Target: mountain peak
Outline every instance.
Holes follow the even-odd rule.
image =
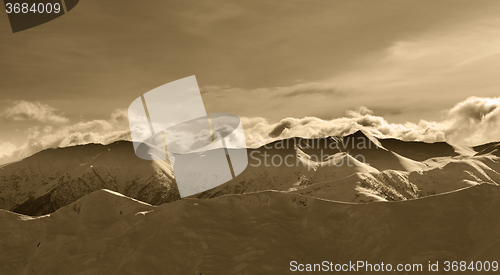
[[[369,133],[360,129],[355,132],[346,136],[342,137],[344,143],[350,143],[355,144],[362,143],[367,146],[368,149],[372,149],[378,148],[385,149],[375,136]]]
[[[372,135],[368,134],[364,131],[360,129],[358,130],[353,133],[349,135],[346,136],[359,137],[367,137],[367,138]]]

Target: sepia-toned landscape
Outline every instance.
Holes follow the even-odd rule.
[[[6,12],[0,17],[0,275],[134,275],[389,274],[496,274],[500,257],[500,67],[500,0],[306,0],[272,1],[257,0],[153,1],[45,0],[30,1],[4,0]]]
[[[278,269],[286,272],[290,259],[316,263],[326,260],[341,263],[354,259],[366,261],[415,264],[456,259],[490,261],[497,260],[500,252],[500,219],[497,213],[500,201],[500,143],[492,143],[474,147],[454,146],[447,143],[406,142],[394,139],[377,139],[361,131],[343,137],[315,139],[293,138],[279,141],[249,150],[249,167],[234,180],[190,198],[180,199],[174,179],[169,171],[169,164],[161,161],[145,161],[136,157],[130,142],[120,141],[107,145],[91,144],[43,151],[16,163],[3,166],[0,171],[1,197],[2,254],[0,258],[6,274],[23,274],[37,271],[46,274],[74,273],[79,274],[275,274]],[[288,162],[291,166],[265,164],[265,154],[276,163],[277,156],[294,155]],[[352,156],[366,156],[366,163],[361,163]],[[321,159],[314,157],[320,154],[328,155]]]

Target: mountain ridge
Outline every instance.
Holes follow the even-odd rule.
[[[362,131],[358,131],[347,136],[310,139],[298,137],[274,141],[261,147],[248,149],[249,165],[246,170],[234,179],[220,186],[193,196],[197,198],[212,198],[227,194],[239,194],[267,190],[274,190],[306,194],[319,197],[363,203],[381,200],[406,200],[449,191],[486,182],[495,185],[500,183],[499,174],[500,170],[498,157],[488,151],[482,155],[459,154],[453,145],[444,142],[438,144],[377,139]],[[0,208],[30,215],[42,215],[50,213],[96,190],[109,189],[154,205],[158,205],[180,199],[172,170],[168,162],[145,161],[136,157],[131,142],[120,141],[107,145],[92,144],[45,150],[23,160],[0,168]],[[274,156],[282,159],[290,155],[294,165],[264,166],[265,161],[271,162]],[[392,151],[386,147],[413,157],[433,156],[423,161],[418,161]],[[340,187],[333,184],[342,184],[344,193],[338,191]],[[423,154],[418,154],[418,148],[424,148]],[[436,146],[443,148],[437,151]]]

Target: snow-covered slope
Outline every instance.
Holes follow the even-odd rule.
[[[155,207],[108,191],[97,191],[47,216],[34,218],[0,210],[0,270],[5,274],[246,274],[295,274],[290,271],[290,261],[313,264],[328,261],[341,264],[356,260],[395,265],[399,263],[422,264],[426,268],[429,261],[461,260],[499,261],[500,255],[500,220],[500,187],[481,185],[459,191],[405,202],[358,204],[339,203],[288,193],[267,191],[250,194],[225,196],[210,200],[185,199]]]
[[[483,148],[483,147],[478,148],[478,149],[482,149],[476,154],[479,155],[486,155],[488,154],[498,156],[500,157],[500,143],[493,143],[491,144],[487,144],[490,145]]]
[[[438,158],[429,160],[427,169],[408,172],[404,171],[387,170],[379,172],[361,173],[356,173],[341,179],[314,183],[304,188],[290,191],[296,193],[321,198],[339,201],[362,203],[377,201],[395,201],[419,198],[447,192],[481,184],[500,185],[500,158],[493,156],[475,156],[473,157],[451,158]]]
[[[374,138],[361,131],[341,138],[312,139],[294,138],[274,142],[259,148],[249,150],[249,166],[243,173],[236,178],[220,186],[194,196],[198,198],[208,198],[228,194],[237,194],[268,190],[290,191],[304,188],[313,184],[322,183],[345,179],[357,173],[365,174],[376,173],[383,170],[392,170],[409,172],[414,171],[422,171],[427,167],[424,163],[418,162],[399,155],[386,149]]]
[[[227,194],[239,194],[267,190],[289,191],[295,193],[338,201],[362,203],[377,201],[394,201],[412,199],[455,190],[483,183],[495,185],[500,184],[500,158],[493,156],[473,156],[472,149],[441,143],[408,142],[408,148],[403,147],[407,142],[391,140],[377,140],[362,131],[336,140],[332,138],[312,140],[295,138],[271,143],[267,147],[250,150],[250,165],[239,177],[220,186],[194,196],[198,198],[209,198]],[[416,161],[388,150],[383,145],[388,144],[402,153],[407,153],[413,158],[426,160]],[[288,156],[293,156],[290,161],[291,165],[273,165],[273,157],[279,163]]]
[[[249,166],[238,177],[222,185],[191,197],[198,198],[212,198],[228,194],[241,194],[268,190],[287,191],[321,198],[360,203],[385,200],[392,201],[412,199],[450,191],[482,183],[499,184],[500,158],[494,154],[497,143],[473,148],[484,152],[477,154],[470,148],[441,143],[408,142],[393,140],[378,140],[361,130],[345,137],[333,137],[316,139],[294,138],[276,141],[256,149],[248,149]],[[107,145],[93,144],[64,148],[46,150],[16,163],[0,167],[0,208],[30,215],[41,215],[53,212],[96,190],[109,189],[154,205],[174,201],[180,198],[170,165],[166,162],[155,162],[142,160],[136,157],[131,142],[122,141]]]
[[[159,204],[179,199],[177,188],[171,172],[159,163],[142,160],[136,157],[131,142],[122,141],[107,145],[92,144],[63,148],[46,150],[13,164],[0,168],[0,208],[31,215],[40,215],[50,213],[92,192],[103,188],[113,190],[151,204]]]

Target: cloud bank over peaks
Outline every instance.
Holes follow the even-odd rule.
[[[265,118],[246,118],[242,119],[247,141],[248,147],[257,147],[274,140],[293,137],[299,137],[314,138],[332,136],[342,136],[359,130],[363,130],[379,138],[395,138],[407,141],[414,141],[435,142],[446,141],[453,143],[471,146],[500,140],[500,98],[485,98],[471,97],[454,106],[451,110],[445,111],[445,115],[441,121],[431,121],[421,120],[417,123],[406,122],[402,124],[390,123],[382,117],[377,115],[371,110],[363,106],[355,110],[348,110],[344,117],[329,120],[325,120],[313,117],[306,117],[301,119],[293,118],[285,118],[276,123],[269,123]]]
[[[242,117],[241,121],[244,129],[246,142],[248,147],[258,147],[275,140],[294,137],[314,138],[332,136],[343,136],[359,130],[363,130],[368,133],[379,138],[395,138],[407,141],[413,141],[436,142],[445,141],[455,144],[472,146],[494,141],[500,141],[500,98],[487,98],[471,97],[459,103],[449,110],[443,111],[444,115],[442,121],[431,121],[421,120],[417,123],[408,122],[404,123],[391,123],[368,108],[363,106],[355,110],[347,110],[343,117],[327,120],[314,117],[295,118],[289,117],[273,123],[263,117]],[[126,110],[115,110],[108,119],[84,121],[73,123],[42,125],[28,128],[25,132],[27,138],[24,144],[18,146],[7,140],[0,140],[0,165],[26,157],[45,149],[95,143],[107,144],[119,140],[131,140]],[[25,106],[45,106],[42,104],[31,104],[21,103]],[[9,111],[20,105],[16,103]],[[51,117],[49,112],[45,113],[46,117]],[[56,110],[49,107],[47,110]]]
[[[123,110],[115,110],[111,115],[109,119],[103,120],[80,121],[73,124],[68,123],[63,125],[51,125],[30,127],[24,131],[27,137],[26,141],[22,145],[18,146],[6,141],[0,141],[0,165],[21,159],[29,156],[45,149],[51,148],[64,147],[94,143],[107,144],[119,140],[130,140],[130,134],[128,124],[127,113]]]

